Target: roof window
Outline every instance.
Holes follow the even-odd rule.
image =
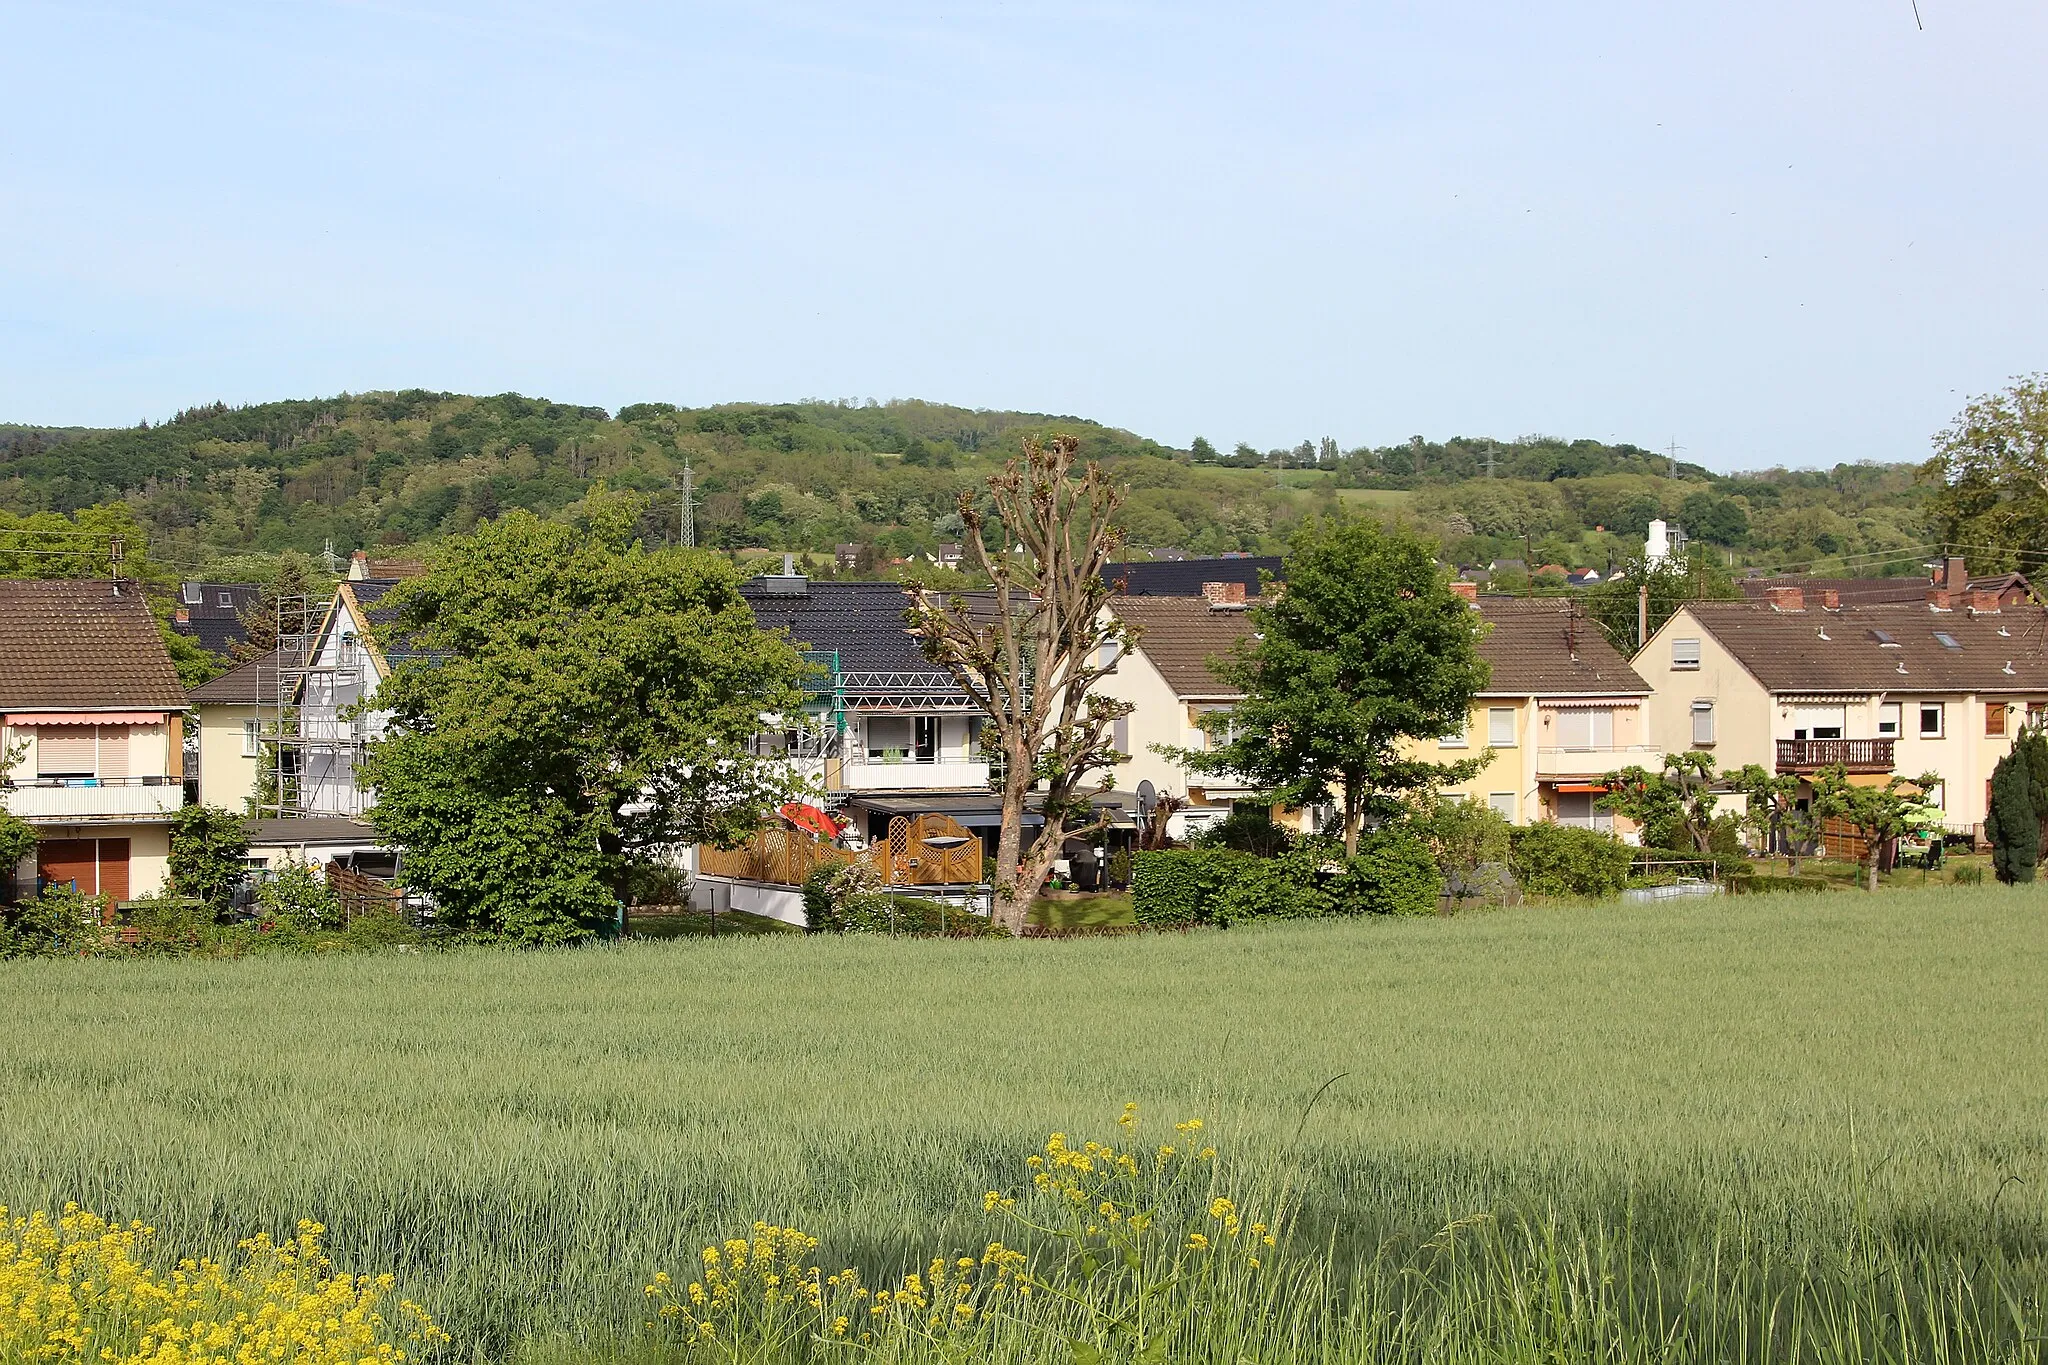
[[[1901,647],[1891,634],[1883,629],[1872,628],[1868,631],[1869,637],[1882,647],[1899,648]]]
[[[1961,646],[1959,641],[1950,633],[1943,631],[1937,631],[1933,633],[1937,642],[1947,649],[1954,650],[1960,650]]]

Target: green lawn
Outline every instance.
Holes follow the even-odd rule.
[[[557,952],[0,963],[0,1202],[22,1209],[76,1200],[111,1215],[149,1219],[186,1250],[220,1250],[233,1235],[319,1218],[345,1267],[390,1268],[474,1350],[495,1354],[526,1333],[631,1333],[644,1316],[641,1284],[757,1218],[798,1223],[825,1239],[822,1254],[888,1273],[944,1244],[975,1249],[992,1234],[980,1196],[1021,1183],[1020,1159],[1052,1131],[1109,1136],[1127,1099],[1163,1125],[1192,1114],[1250,1184],[1289,1180],[1307,1237],[1340,1268],[1430,1252],[1435,1230],[1464,1215],[1531,1213],[1543,1228],[1594,1229],[1625,1265],[1712,1281],[1737,1259],[1924,1254],[1982,1291],[1991,1273],[2020,1286],[2023,1322],[2048,1280],[2048,889],[1992,888],[1863,896],[1775,896],[1027,943],[757,935]],[[1879,1271],[1839,1271],[1840,1284],[1875,1285]]]
[[[1107,892],[1070,898],[1042,896],[1035,902],[1030,913],[1030,922],[1037,925],[1065,929],[1126,926],[1136,923],[1132,899],[1128,892]]]

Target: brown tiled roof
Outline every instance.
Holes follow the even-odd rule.
[[[187,695],[192,704],[267,704],[277,701],[279,653],[272,651],[236,667],[224,674],[189,690]]]
[[[0,710],[53,709],[97,709],[184,710],[187,697],[139,584],[128,580],[117,587],[107,580],[0,580]]]
[[[1245,610],[1216,609],[1200,597],[1145,596],[1116,598],[1110,607],[1125,624],[1143,632],[1134,647],[1142,652],[1179,696],[1219,698],[1241,695],[1211,674],[1208,659],[1225,654],[1252,630]]]
[[[2048,613],[2036,607],[2013,607],[2000,612],[1934,611],[1925,606],[1881,605],[1787,612],[1747,602],[1698,602],[1687,609],[1749,671],[1772,692],[2048,692]],[[1944,646],[1935,632],[1948,634],[1957,647]],[[1893,641],[1889,646],[1871,632],[1882,631]]]
[[[1842,606],[1923,603],[1931,584],[1925,575],[1873,578],[1821,578],[1794,576],[1744,578],[1739,585],[1749,599],[1762,600],[1770,589],[1794,587],[1802,589],[1812,604],[1818,605],[1820,593],[1827,590],[1837,591]]]
[[[1479,652],[1492,668],[1491,680],[1481,693],[1490,695],[1605,694],[1648,694],[1652,690],[1608,640],[1598,624],[1574,613],[1570,599],[1481,597],[1477,608],[1491,628],[1479,642]]]

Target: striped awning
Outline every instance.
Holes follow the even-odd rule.
[[[107,712],[15,712],[6,714],[5,723],[11,726],[115,725],[141,725],[161,723],[168,713],[147,711],[111,711]]]

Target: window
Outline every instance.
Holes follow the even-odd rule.
[[[1961,644],[1953,635],[1945,631],[1935,631],[1932,636],[1940,645],[1949,650],[1961,650]]]
[[[233,594],[229,591],[220,591],[217,596],[217,605],[221,607],[233,607]]]
[[[242,724],[242,755],[246,757],[256,757],[260,755],[259,737],[260,733],[260,722],[256,720],[245,720]]]
[[[1449,748],[1464,748],[1469,746],[1469,734],[1470,719],[1468,715],[1460,721],[1457,729],[1439,738],[1440,747]]]
[[[1868,636],[1882,647],[1897,648],[1901,647],[1892,635],[1885,630],[1873,628],[1868,631]]]
[[[935,762],[938,755],[938,740],[939,718],[935,716],[918,716],[913,719],[913,756],[918,762]]]
[[[1515,794],[1511,792],[1496,792],[1488,796],[1488,804],[1491,809],[1511,821],[1515,820],[1516,808]]]
[[[1941,738],[1944,734],[1944,721],[1945,703],[1920,703],[1919,712],[1918,734],[1923,738]]]
[[[1613,711],[1606,709],[1567,709],[1556,713],[1557,740],[1560,747],[1570,751],[1613,748]]]
[[[1985,736],[1990,737],[2004,736],[2006,732],[2006,705],[2002,702],[1994,702],[1985,703]]]
[[[911,725],[908,717],[868,717],[865,725],[867,756],[871,761],[903,761],[908,758],[911,741]]]
[[[86,726],[38,727],[37,738],[37,771],[40,778],[89,778],[96,775],[96,733],[94,727]]]
[[[1696,638],[1691,639],[1674,639],[1672,643],[1672,665],[1673,669],[1696,670],[1700,667],[1701,649],[1701,641]]]
[[[1897,738],[1901,732],[1901,703],[1882,703],[1879,709],[1877,725],[1877,737],[1882,738]]]
[[[1111,745],[1120,753],[1130,755],[1129,727],[1129,716],[1119,716],[1112,723]]]
[[[1488,709],[1489,744],[1495,747],[1513,747],[1516,743],[1516,709],[1511,707],[1493,707]]]
[[[1696,701],[1691,704],[1692,744],[1696,746],[1707,746],[1715,743],[1714,722],[1714,703],[1710,701]]]

